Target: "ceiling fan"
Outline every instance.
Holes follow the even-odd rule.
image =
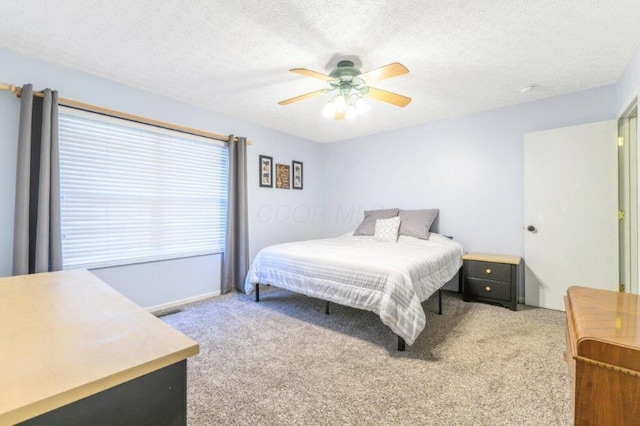
[[[368,85],[374,82],[406,74],[410,71],[400,63],[395,62],[373,70],[363,73],[355,67],[353,61],[343,60],[338,63],[336,68],[327,75],[303,68],[296,68],[289,71],[302,75],[322,80],[328,82],[331,87],[308,93],[281,101],[279,105],[288,105],[292,103],[327,93],[331,95],[331,99],[323,111],[324,115],[340,120],[347,118],[354,118],[359,113],[366,111],[368,107],[363,98],[365,97],[392,104],[403,108],[411,102],[411,98],[398,94],[375,88]]]

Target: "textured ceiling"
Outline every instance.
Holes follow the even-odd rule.
[[[640,8],[637,0],[464,0],[326,1],[296,0],[270,1],[240,0],[229,1],[179,0],[105,1],[81,0],[29,0],[4,2],[0,45],[16,52],[43,59],[208,108],[318,142],[332,142],[575,91],[616,83],[640,44]],[[335,121],[320,115],[327,98],[319,97],[280,107],[278,101],[326,87],[324,82],[288,72],[290,68],[300,67],[327,73],[344,57],[352,58],[363,72],[397,61],[409,68],[410,74],[377,82],[374,86],[414,98],[405,109],[370,100],[371,111],[352,121]],[[524,96],[518,88],[535,83],[537,88]]]

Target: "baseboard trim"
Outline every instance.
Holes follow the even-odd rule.
[[[160,311],[178,307],[190,303],[214,297],[221,295],[220,291],[216,291],[195,296],[166,303],[145,308],[148,312],[153,313]]]

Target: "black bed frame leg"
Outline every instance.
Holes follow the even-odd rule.
[[[259,302],[259,283],[256,283],[255,286],[255,301],[258,302]]]
[[[400,336],[398,336],[398,351],[401,352],[402,352],[406,350],[405,343],[404,339]]]
[[[329,307],[330,303],[329,301],[325,301],[325,314],[329,315]]]
[[[439,305],[439,309],[438,314],[441,315],[442,315],[442,289],[439,289],[438,292]]]

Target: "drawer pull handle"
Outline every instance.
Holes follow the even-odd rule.
[[[486,271],[487,274],[491,274],[492,273],[491,269],[487,268]]]
[[[487,286],[485,287],[485,291],[490,292],[491,291],[491,287]]]

